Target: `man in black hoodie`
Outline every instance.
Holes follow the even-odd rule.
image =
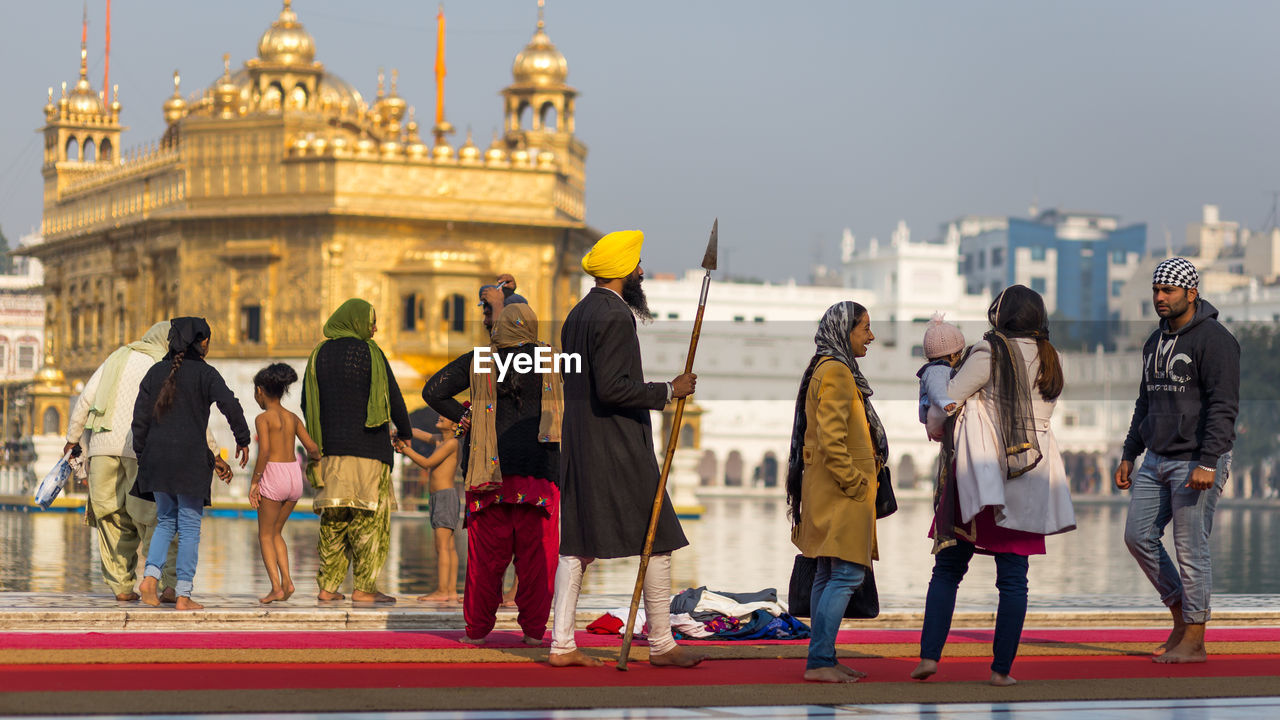
[[[1143,349],[1143,379],[1114,483],[1121,489],[1133,488],[1125,532],[1125,543],[1172,613],[1174,627],[1166,642],[1155,650],[1153,660],[1163,663],[1204,662],[1207,658],[1204,642],[1205,626],[1210,617],[1211,563],[1209,540],[1215,506],[1227,480],[1239,401],[1239,343],[1217,320],[1217,309],[1199,297],[1197,268],[1183,258],[1169,258],[1158,265],[1153,276],[1153,304],[1162,321]],[[1171,519],[1177,562],[1175,567],[1160,540]],[[1133,461],[1145,450],[1145,460],[1131,480]]]

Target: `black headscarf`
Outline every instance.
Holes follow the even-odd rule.
[[[887,463],[888,449],[887,438],[883,425],[869,399],[873,392],[868,382],[861,372],[849,342],[849,334],[866,313],[866,309],[854,301],[843,301],[828,308],[820,321],[815,337],[816,350],[802,378],[797,398],[790,446],[786,487],[790,514],[793,526],[799,525],[802,484],[804,468],[803,455],[804,438],[807,430],[806,401],[807,393],[814,371],[824,357],[843,363],[851,370],[862,398],[878,465],[882,467]]]
[[[168,337],[168,346],[170,355],[186,354],[205,339],[211,337],[211,330],[206,320],[201,317],[186,316],[172,319]],[[199,351],[190,353],[194,357],[199,357]]]

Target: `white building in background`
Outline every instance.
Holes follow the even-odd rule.
[[[40,262],[30,258],[16,257],[10,274],[0,274],[0,382],[11,384],[30,381],[43,361],[44,335],[44,303],[41,287],[43,283],[43,269]],[[29,235],[18,240],[22,247],[41,241],[38,236]]]
[[[782,493],[798,384],[814,350],[813,338],[819,318],[832,303],[851,299],[868,307],[876,339],[859,366],[874,390],[873,402],[886,427],[895,482],[901,489],[930,483],[940,446],[928,440],[918,418],[918,380],[915,374],[923,362],[922,331],[933,312],[941,310],[962,328],[969,343],[977,341],[988,328],[985,318],[990,294],[967,295],[958,272],[958,249],[955,239],[915,243],[902,223],[888,244],[871,241],[861,247],[847,230],[842,245],[843,275],[854,286],[843,288],[713,280],[694,368],[699,378],[695,402],[702,410],[697,483],[701,493],[749,492]],[[1098,483],[1119,455],[1137,387],[1137,356],[1063,354],[1068,389],[1053,419],[1073,477]],[[682,278],[648,275],[643,286],[656,321],[639,329],[647,381],[667,380],[682,372],[701,286],[702,270],[691,270]],[[659,417],[655,414],[655,444],[660,453],[665,443]]]

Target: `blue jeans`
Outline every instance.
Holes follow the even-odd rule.
[[[157,524],[148,550],[145,575],[159,579],[171,543],[176,533],[178,540],[178,547],[176,563],[176,594],[181,597],[190,597],[193,589],[193,581],[197,565],[203,505],[203,497],[156,492],[154,496],[157,514]]]
[[[920,658],[939,661],[948,636],[954,611],[957,591],[975,552],[975,545],[959,539],[956,544],[939,551],[935,556],[935,563],[926,598],[925,615],[921,636]],[[996,553],[994,557],[997,571],[996,585],[999,596],[992,651],[993,655],[991,671],[1006,675],[1010,673],[1019,645],[1027,608],[1027,576],[1029,565],[1028,557],[1009,553]]]
[[[1169,459],[1148,451],[1141,466],[1132,477],[1131,498],[1124,536],[1126,544],[1167,607],[1181,605],[1183,622],[1202,625],[1210,619],[1210,597],[1212,588],[1211,557],[1209,542],[1215,508],[1229,474],[1230,455],[1219,458],[1214,486],[1203,491],[1185,487],[1198,461]],[[1171,520],[1173,527],[1173,540],[1177,563],[1176,568],[1160,540]]]
[[[811,595],[811,633],[806,670],[835,666],[837,662],[835,645],[837,633],[852,594],[865,581],[866,571],[863,566],[833,557],[818,557]]]

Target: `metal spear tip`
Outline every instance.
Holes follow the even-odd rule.
[[[701,266],[705,269],[709,271],[717,269],[718,250],[718,218],[715,218],[708,243]]]

